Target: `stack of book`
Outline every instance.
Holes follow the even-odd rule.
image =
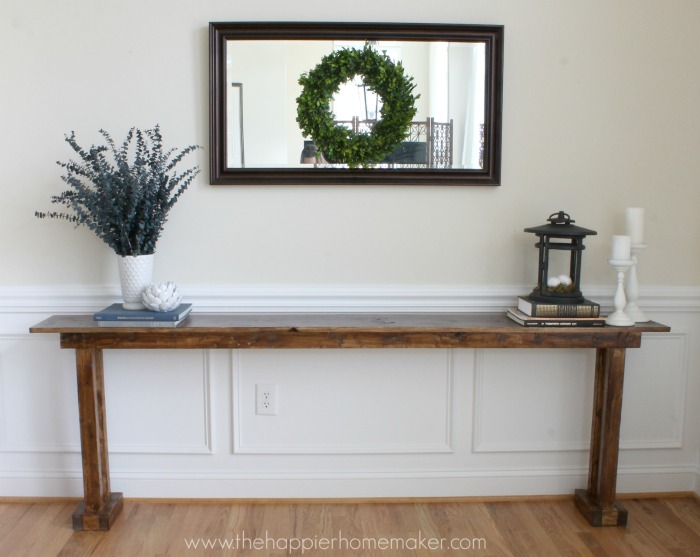
[[[605,318],[600,316],[600,304],[585,299],[581,304],[563,304],[534,302],[521,295],[518,299],[518,307],[508,309],[507,315],[510,319],[524,326],[589,326],[605,326]]]
[[[192,310],[192,304],[188,303],[181,304],[176,308],[170,311],[164,312],[157,312],[146,309],[142,310],[124,310],[121,303],[115,303],[100,311],[93,314],[93,320],[101,327],[176,327],[183,322]]]

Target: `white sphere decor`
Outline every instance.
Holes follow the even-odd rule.
[[[144,305],[149,309],[153,311],[163,312],[170,311],[178,307],[182,301],[182,297],[176,284],[171,281],[166,283],[154,283],[147,287],[143,293],[142,300]]]

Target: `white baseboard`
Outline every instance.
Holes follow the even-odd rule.
[[[543,469],[535,470],[471,471],[463,470],[409,472],[349,473],[313,472],[306,473],[254,472],[233,473],[229,471],[189,472],[156,471],[140,470],[132,472],[111,470],[111,486],[113,491],[127,493],[129,497],[146,498],[317,498],[350,498],[525,496],[573,494],[575,489],[586,488],[587,472],[582,469]],[[0,472],[0,492],[3,496],[46,497],[82,497],[81,471],[6,472]],[[621,469],[618,478],[618,493],[652,493],[687,492],[693,480],[694,470],[687,468]]]

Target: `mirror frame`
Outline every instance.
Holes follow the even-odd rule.
[[[261,185],[265,184],[292,185],[368,184],[375,185],[500,185],[502,130],[503,43],[504,27],[491,25],[372,23],[270,22],[211,22],[209,26],[210,132],[210,184],[215,185]],[[489,130],[484,143],[484,168],[473,169],[299,168],[227,168],[226,163],[226,144],[227,130],[226,107],[226,41],[238,40],[366,40],[484,42],[486,46],[485,130]]]

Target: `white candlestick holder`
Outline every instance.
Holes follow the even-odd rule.
[[[607,262],[617,271],[617,286],[614,298],[614,305],[615,311],[607,317],[606,324],[613,326],[631,326],[635,324],[635,321],[623,312],[627,302],[625,295],[624,288],[625,274],[627,270],[634,266],[633,260],[617,260],[611,259]]]
[[[625,287],[625,291],[627,303],[624,309],[624,313],[636,322],[648,322],[650,320],[636,303],[639,297],[639,285],[637,275],[637,262],[638,264],[637,254],[641,253],[647,246],[644,244],[632,244],[631,249],[631,260],[633,264],[629,272]]]

